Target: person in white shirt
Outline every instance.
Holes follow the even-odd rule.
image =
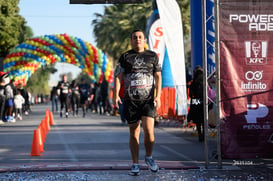
[[[16,91],[16,94],[14,98],[15,110],[15,116],[16,120],[18,118],[20,120],[22,120],[22,109],[24,102],[25,104],[25,100],[24,97],[21,95],[20,91]]]

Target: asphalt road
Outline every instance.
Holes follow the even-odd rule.
[[[1,125],[0,130],[1,140],[0,144],[1,148],[0,153],[0,157],[1,163],[17,164],[58,162],[130,162],[131,158],[128,144],[129,138],[129,130],[127,125],[122,125],[118,116],[109,116],[92,113],[87,113],[86,117],[82,117],[80,112],[77,118],[71,115],[67,118],[60,118],[59,114],[53,114],[54,123],[47,132],[46,138],[44,143],[44,151],[41,156],[30,156],[32,145],[34,132],[42,122],[46,115],[46,109],[51,109],[49,104],[37,105],[32,106],[32,111],[28,116],[24,116],[22,121],[18,120],[16,123],[8,123]],[[177,163],[184,162],[191,167],[204,161],[204,144],[197,141],[197,137],[191,135],[191,131],[187,134],[179,135],[182,130],[171,125],[166,126],[163,122],[155,130],[156,141],[153,155],[155,159],[161,162],[168,162],[172,161]],[[140,159],[144,158],[143,130],[140,137]]]
[[[59,114],[53,114],[54,123],[47,132],[45,141],[43,143],[44,152],[39,156],[31,156],[34,136],[34,132],[46,117],[46,109],[50,109],[50,104],[32,105],[32,111],[29,116],[24,116],[22,121],[19,120],[15,123],[7,123],[0,125],[0,180],[6,180],[4,178],[15,180],[20,175],[26,178],[32,178],[34,173],[41,175],[51,176],[52,179],[44,179],[47,180],[61,180],[67,176],[69,171],[80,178],[86,178],[91,175],[84,172],[93,171],[94,180],[104,180],[101,178],[108,178],[120,180],[128,180],[128,176],[127,172],[130,168],[131,164],[131,159],[128,142],[129,140],[129,130],[127,126],[122,124],[118,116],[107,116],[88,112],[84,118],[80,114],[77,118],[71,115],[67,118],[60,118]],[[172,180],[178,180],[182,178],[181,174],[186,178],[193,180],[200,178],[219,178],[224,179],[226,175],[237,176],[234,172],[238,173],[238,178],[243,178],[242,174],[249,177],[253,169],[257,171],[261,169],[255,178],[271,178],[270,172],[273,164],[272,159],[264,159],[250,160],[253,165],[236,165],[234,160],[223,160],[223,169],[217,169],[217,160],[213,154],[216,150],[216,138],[209,136],[209,169],[204,169],[205,162],[204,143],[200,143],[192,128],[186,129],[182,127],[183,125],[174,121],[161,120],[159,125],[155,129],[155,142],[153,156],[160,168],[160,173],[156,176],[150,174],[143,160],[145,152],[143,142],[143,131],[141,132],[140,145],[140,161],[142,173],[145,177],[139,180]],[[26,177],[30,172],[32,176]],[[219,177],[220,172],[223,176]],[[81,180],[90,180],[88,179],[78,179]]]

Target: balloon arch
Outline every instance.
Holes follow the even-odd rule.
[[[81,68],[83,72],[90,76],[91,79],[98,82],[103,81],[103,75],[110,84],[113,80],[113,71],[112,62],[108,60],[106,55],[99,49],[93,46],[89,43],[79,38],[67,35],[68,34],[55,34],[53,35],[47,35],[35,37],[27,40],[23,43],[15,47],[5,58],[3,62],[3,67],[4,71],[9,73],[10,78],[14,80],[14,84],[22,83],[25,85],[32,74],[38,69],[43,66],[58,62],[62,62],[72,64]]]

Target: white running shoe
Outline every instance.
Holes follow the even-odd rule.
[[[133,176],[137,176],[140,175],[139,171],[140,173],[140,168],[139,164],[133,164],[131,168],[131,172],[129,172],[129,175]]]
[[[151,158],[147,157],[145,157],[145,161],[149,168],[152,172],[157,172],[159,168],[158,167],[155,163],[152,157]]]

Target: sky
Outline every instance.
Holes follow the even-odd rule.
[[[90,43],[96,47],[96,43],[93,34],[91,22],[95,18],[94,14],[97,13],[103,14],[104,10],[104,4],[69,4],[69,0],[20,0],[19,6],[20,10],[20,15],[24,17],[27,21],[27,25],[31,28],[35,36],[47,35],[54,34],[66,34],[80,38]],[[73,65],[65,63],[57,63],[56,67],[59,71],[56,73],[51,75],[49,83],[50,86],[56,85],[59,80],[59,75],[64,73],[71,72],[73,73],[73,79],[80,73],[81,69]]]

